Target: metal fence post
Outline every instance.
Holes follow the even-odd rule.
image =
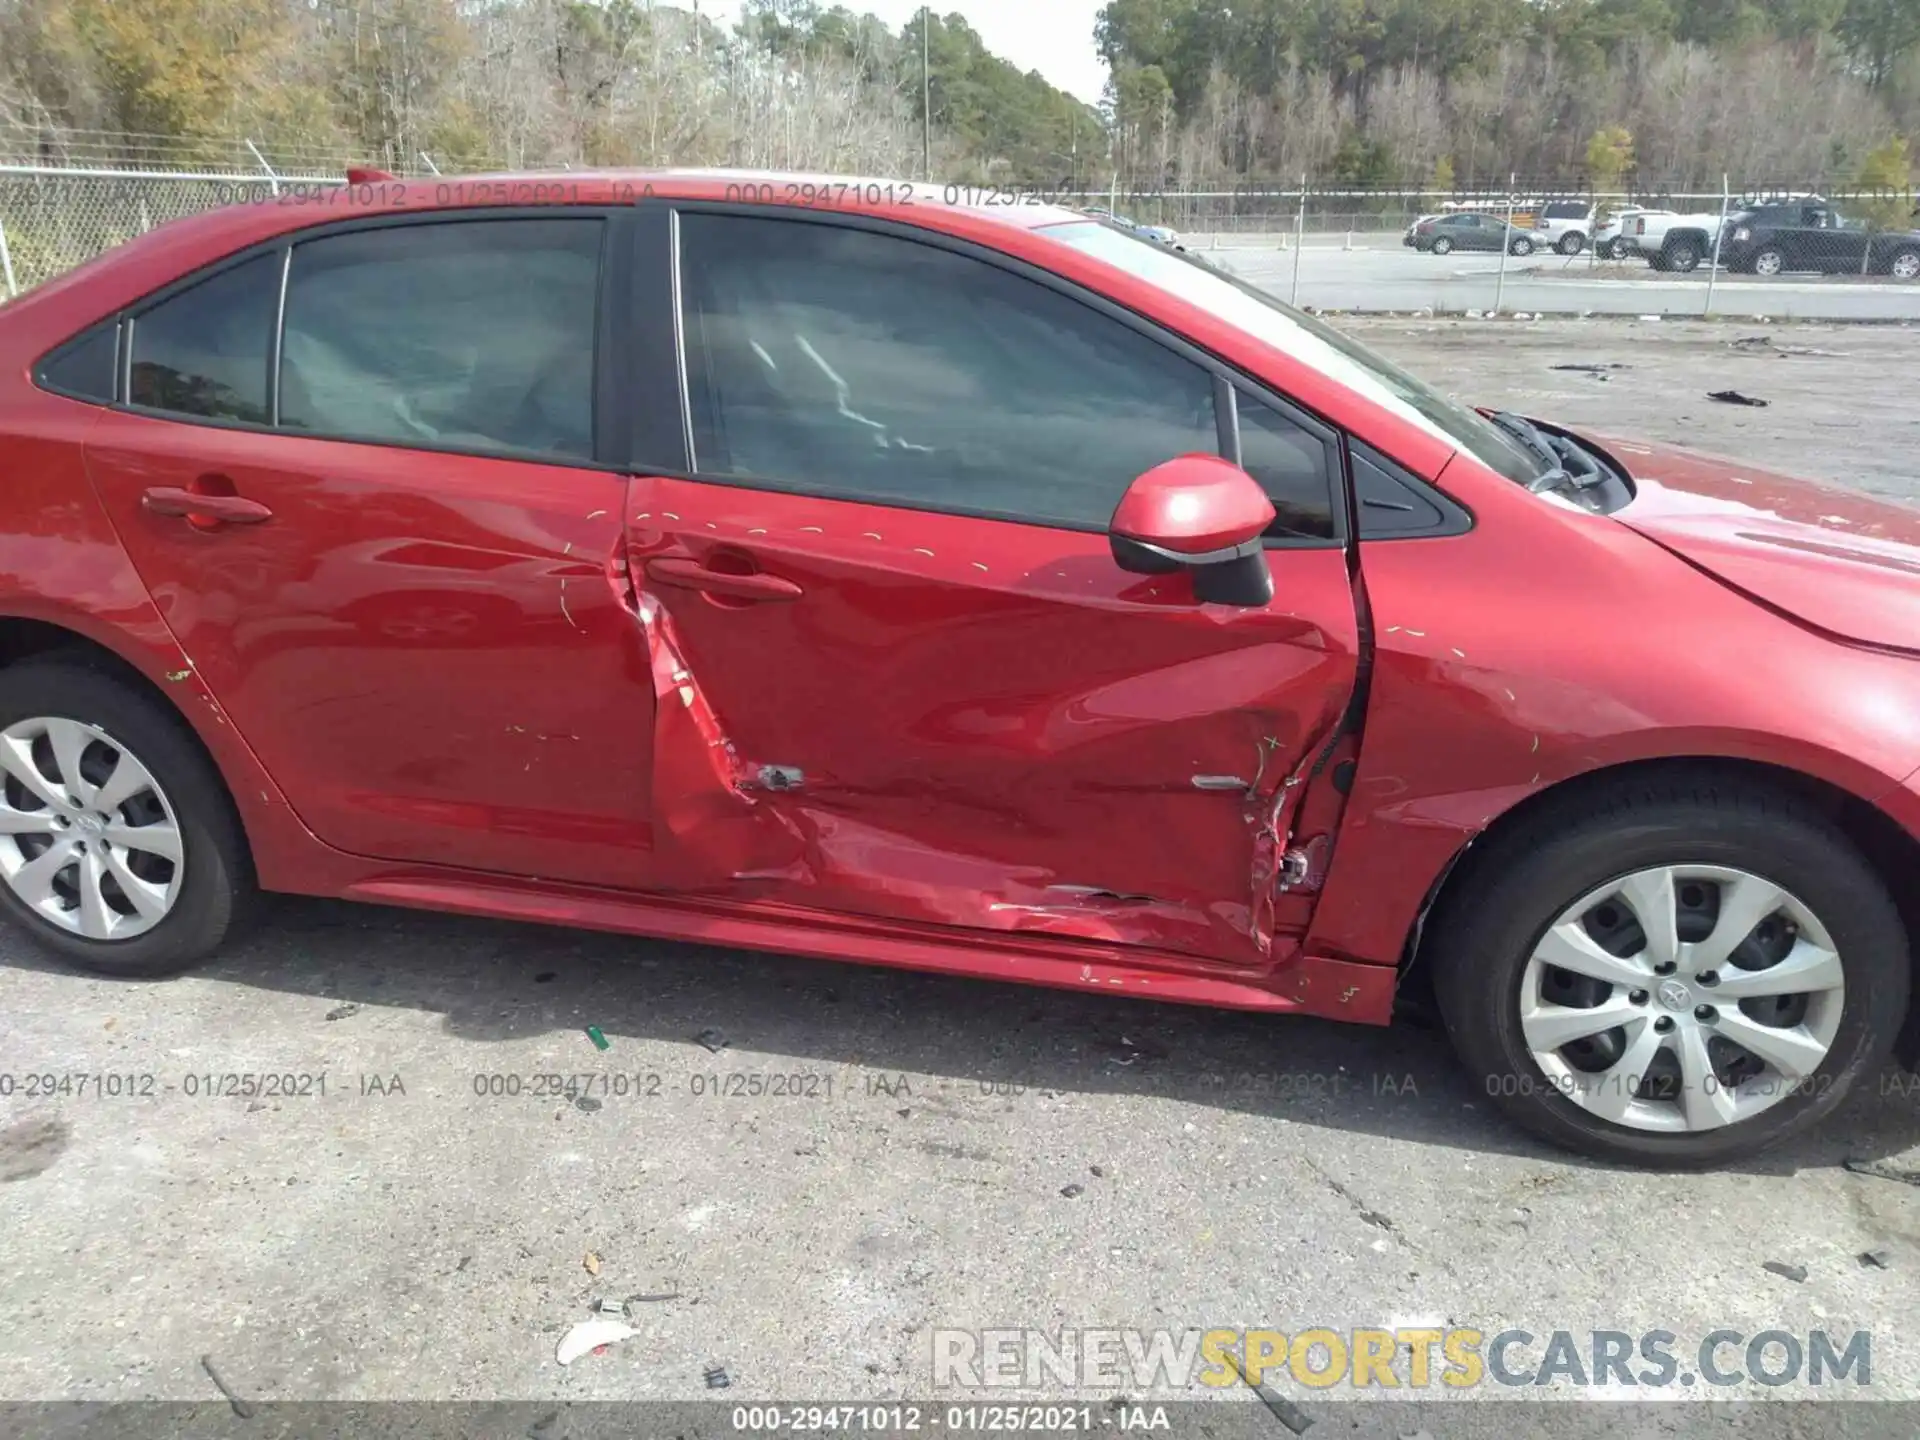
[[[1514,188],[1517,183],[1517,175],[1510,174],[1509,192],[1507,197],[1506,220],[1507,231],[1503,233],[1496,284],[1496,297],[1491,314],[1497,316],[1503,304],[1504,282],[1507,255],[1512,243],[1511,231],[1514,208]]]
[[[13,298],[18,292],[14,272],[5,233],[4,223],[0,221],[0,275],[3,275],[8,297]]]
[[[1723,190],[1718,227],[1714,236],[1706,297],[1704,303],[1703,316],[1711,314],[1715,287],[1720,262],[1721,248],[1727,221],[1730,196],[1730,176],[1723,172]]]
[[[1308,177],[1304,172],[1301,178],[1300,201],[1297,214],[1294,258],[1290,302],[1297,306],[1300,276],[1301,252],[1304,247],[1304,226],[1306,213]]]
[[[280,193],[278,176],[249,137],[244,142],[256,161],[268,177],[272,194],[277,197]]]

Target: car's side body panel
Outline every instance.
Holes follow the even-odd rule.
[[[1454,491],[1476,496],[1476,529],[1454,540],[1362,546],[1362,562],[1377,635],[1370,702],[1353,797],[1306,945],[1316,953],[1379,963],[1396,963],[1430,889],[1461,849],[1515,805],[1557,783],[1609,767],[1674,757],[1748,759],[1815,777],[1871,803],[1883,800],[1920,759],[1920,666],[1835,641],[1759,606],[1612,519],[1547,507],[1460,457],[1443,478]],[[1538,535],[1543,518],[1559,533]]]
[[[1257,841],[1236,798],[1194,788],[1193,775],[1245,776],[1269,732],[1311,757],[1367,639],[1351,608],[1332,603],[1339,550],[1274,552],[1275,605],[1249,616],[1176,615],[1109,564],[1080,617],[1097,642],[1129,653],[1042,670],[996,659],[1058,632],[1064,610],[1047,577],[1098,569],[1092,551],[976,532],[918,513],[811,539],[791,497],[715,493],[687,475],[641,475],[623,508],[618,477],[595,471],[560,485],[535,535],[510,461],[449,459],[432,523],[326,542],[302,561],[257,556],[273,586],[191,595],[186,565],[148,550],[145,585],[120,542],[143,519],[124,493],[112,523],[83,478],[80,445],[91,432],[108,492],[152,483],[137,472],[167,458],[150,418],[117,414],[31,389],[25,371],[52,345],[198,267],[287,231],[351,217],[480,205],[623,204],[653,193],[710,201],[817,204],[722,175],[387,183],[179,221],[0,310],[0,430],[9,438],[0,543],[0,614],[65,625],[126,659],[174,699],[229,780],[266,887],[744,944],[1175,999],[1385,1020],[1396,966],[1430,886],[1465,845],[1514,805],[1559,781],[1623,762],[1672,756],[1748,757],[1823,778],[1920,829],[1920,797],[1898,786],[1920,766],[1920,684],[1911,660],[1845,646],[1755,604],[1625,525],[1543,503],[1315,367],[1043,234],[1059,211],[900,204],[856,187],[835,208],[937,230],[1053,272],[1165,327],[1446,490],[1476,517],[1470,533],[1360,546],[1376,654],[1344,820],[1329,775],[1288,768],[1302,813],[1337,817],[1331,869],[1280,895],[1267,949],[1232,953],[1138,906],[1177,870],[1181,905],[1254,909]],[[476,564],[439,565],[440,546],[502,554],[503,598],[541,643],[473,655],[472,684],[408,707],[405,645],[357,631],[334,677],[309,649],[292,684],[353,690],[353,667],[386,665],[384,722],[500,728],[442,778],[377,774],[358,797],[319,796],[315,824],[360,855],[316,838],[280,794],[303,784],[292,716],[254,717],[267,678],[242,600],[273,593],[258,620],[280,625],[347,605],[354,587],[320,575],[319,556],[365,540],[425,544],[430,569],[481,574]],[[663,601],[640,581],[661,548],[722,545],[729,528],[793,531],[783,555],[824,603],[779,613],[719,665],[721,608],[699,596]],[[544,765],[606,764],[615,755],[607,851],[569,883],[509,859],[531,807],[498,799]],[[937,812],[943,851],[935,891],[877,882],[900,855],[833,863],[785,894],[740,886],[742,852],[703,849],[748,812],[772,817],[773,866],[821,862],[822,818],[899,836]],[[383,468],[378,447],[275,438],[305,452],[300,484],[315,507],[369,504]],[[840,735],[854,666],[906,665],[897,694]],[[1088,923],[1090,894],[1063,925],[1032,902],[1059,882],[1134,904],[1126,925]],[[682,875],[646,870],[663,814],[693,840]],[[790,731],[748,688],[759,666],[807,705]],[[790,796],[740,788],[740,775],[797,761],[803,782]],[[1004,564],[1012,552],[1025,585],[955,580],[943,564]],[[900,737],[923,739],[938,765],[912,776]],[[507,703],[481,661],[521,667]],[[951,643],[916,659],[905,648],[944,623]],[[395,586],[381,579],[372,629],[392,620]],[[812,674],[796,658],[803,645],[846,665]],[[485,797],[459,816],[425,810],[476,790]],[[381,725],[362,715],[353,744],[374,744]],[[1017,771],[1051,766],[1026,792]]]

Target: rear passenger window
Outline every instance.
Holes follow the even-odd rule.
[[[295,246],[287,287],[281,358],[279,424],[339,438],[592,458],[594,357],[603,221],[583,218],[466,221],[384,227],[323,238]]]
[[[114,400],[119,332],[117,322],[107,321],[67,342],[43,359],[34,378],[42,388],[73,398],[107,403]]]
[[[178,415],[266,424],[270,422],[268,398],[269,358],[281,267],[279,254],[265,254],[197,283],[139,315],[132,325],[129,399],[133,405]]]

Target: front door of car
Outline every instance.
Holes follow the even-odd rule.
[[[1251,610],[1195,603],[1187,575],[1131,576],[1115,566],[1104,526],[1131,480],[1161,460],[1219,445],[1225,380],[1139,322],[997,262],[882,225],[687,209],[675,216],[692,460],[635,477],[629,505],[630,572],[654,652],[658,708],[653,789],[663,862],[677,885],[893,920],[1144,945],[1252,965],[1268,954],[1276,817],[1343,714],[1355,681],[1356,631],[1337,495],[1337,438],[1268,395],[1232,398],[1245,464],[1277,499],[1272,604]]]
[[[597,462],[594,380],[603,250],[614,254],[608,214],[466,219],[340,229],[230,265],[132,316],[128,403],[103,416],[87,440],[87,467],[130,555],[196,670],[307,825],[325,842],[358,854],[604,884],[644,885],[649,851],[648,735],[621,697],[646,693],[639,637],[607,568],[620,560],[625,476],[618,464]]]

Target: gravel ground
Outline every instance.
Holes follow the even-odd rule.
[[[1920,1084],[1893,1074],[1853,1098],[1818,1137],[1751,1165],[1703,1176],[1615,1172],[1545,1151],[1497,1120],[1430,1030],[1348,1028],[321,902],[288,900],[216,965],[176,982],[120,985],[63,972],[16,929],[0,929],[0,1157],[0,1401],[159,1399],[211,1403],[175,1427],[153,1411],[128,1433],[298,1433],[229,1415],[200,1360],[252,1401],[517,1400],[537,1407],[460,1433],[588,1434],[580,1401],[713,1399],[704,1372],[725,1366],[729,1401],[929,1398],[935,1328],[1470,1326],[1538,1335],[1567,1330],[1672,1331],[1683,1357],[1711,1330],[1873,1333],[1870,1387],[1734,1386],[1724,1396],[1920,1399],[1920,1188],[1842,1167],[1848,1156],[1920,1172]],[[1793,327],[1774,340],[1842,354],[1762,357],[1729,348],[1749,327],[1365,321],[1350,328],[1469,396],[1619,433],[1681,440],[1896,495],[1915,496],[1911,331]],[[1380,1411],[1283,1377],[1276,1386],[1335,1435],[1624,1434],[1619,1407],[1572,1403],[1576,1388],[1478,1387],[1473,1398],[1561,1397],[1544,1421],[1474,1404]],[[1634,1418],[1633,1434],[1916,1434],[1920,1414],[1828,1402],[1709,1418],[1702,1406],[1662,1406]],[[596,1297],[678,1294],[638,1305],[638,1335],[563,1370],[554,1346]],[[325,1074],[325,1095],[208,1097],[205,1076]],[[1179,1433],[1289,1433],[1252,1402],[1174,1418]],[[136,1095],[29,1095],[29,1074],[132,1075]],[[97,1433],[119,1412],[13,1412],[17,1431]],[[797,1076],[799,1095],[723,1094],[731,1077]],[[625,1434],[728,1432],[717,1410],[684,1425],[627,1424]],[[597,1077],[582,1098],[530,1094],[544,1074]],[[1775,401],[1739,411],[1703,399],[1726,384]],[[1628,364],[1604,382],[1546,367],[1585,360]]]
[[[1920,328],[1905,325],[1587,320],[1422,320],[1340,316],[1331,320],[1392,360],[1470,403],[1504,408],[1613,436],[1667,442],[1762,463],[1771,470],[1846,484],[1886,497],[1920,502],[1920,408],[1913,391],[1920,364]],[[1708,400],[1708,392],[1729,389],[1770,402],[1763,410]],[[1602,377],[1550,368],[1564,364],[1619,365]]]

